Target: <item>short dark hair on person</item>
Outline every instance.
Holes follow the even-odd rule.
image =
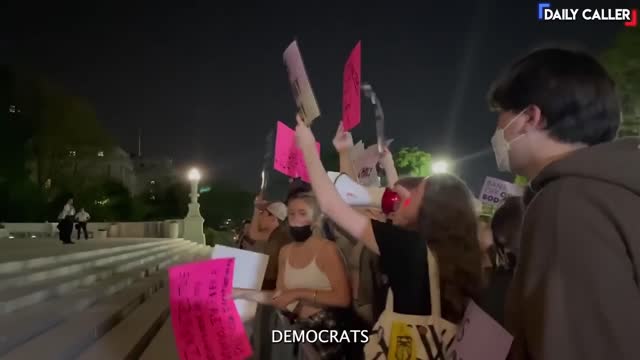
[[[519,236],[524,216],[525,210],[524,204],[521,197],[507,197],[494,214],[491,223],[491,227],[494,238],[494,242],[511,249],[515,249],[519,248]]]
[[[621,121],[621,113],[620,102],[615,89],[615,84],[604,67],[591,55],[583,51],[564,48],[554,47],[535,50],[511,65],[493,84],[488,95],[490,106],[493,110],[520,112],[530,105],[538,105],[545,120],[545,128],[554,139],[566,143],[581,143],[592,145],[610,141],[615,138]]]

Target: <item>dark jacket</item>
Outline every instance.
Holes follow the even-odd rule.
[[[561,360],[640,359],[638,351],[640,328],[640,140],[628,138],[579,150],[547,166],[533,181],[525,195],[526,212],[523,226],[520,252],[507,307],[507,327],[515,337],[512,352],[512,359]]]

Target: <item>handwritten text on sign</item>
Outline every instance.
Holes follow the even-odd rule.
[[[231,298],[234,259],[218,259],[201,262],[175,266],[169,269],[170,305],[172,324],[177,347],[181,360],[238,360],[245,359],[252,355],[252,350],[240,317]]]
[[[486,177],[485,181],[481,190],[480,199],[482,202],[494,205],[498,205],[506,198],[512,196],[521,196],[523,192],[523,188],[507,181],[491,177]]]
[[[343,77],[343,107],[342,120],[345,131],[349,131],[360,123],[361,117],[361,43],[358,42],[348,59],[345,65]]]
[[[277,126],[274,159],[274,169],[292,178],[299,178],[309,183],[309,177],[302,152],[296,145],[295,135],[295,131],[281,122],[277,122]],[[320,152],[320,144],[316,142],[317,151]]]
[[[506,359],[510,349],[513,337],[492,318],[471,300],[466,310],[452,347],[452,360],[502,360]]]
[[[299,114],[307,125],[311,125],[312,121],[321,115],[308,77],[297,42],[293,41],[285,51],[283,55],[284,62],[287,68],[289,80]]]

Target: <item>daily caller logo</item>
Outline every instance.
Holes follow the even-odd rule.
[[[637,27],[638,23],[637,14],[637,9],[619,8],[610,8],[596,9],[588,8],[584,9],[564,8],[552,8],[550,3],[538,3],[538,19],[542,21],[574,21],[580,19],[587,21],[623,21],[626,27]]]

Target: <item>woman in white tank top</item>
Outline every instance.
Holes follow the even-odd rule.
[[[295,240],[281,249],[278,259],[279,263],[276,291],[273,301],[274,306],[286,312],[293,313],[296,325],[304,329],[323,330],[336,330],[344,325],[337,314],[340,308],[348,309],[351,304],[351,294],[346,267],[343,256],[335,243],[320,236],[320,213],[313,195],[309,193],[301,193],[288,201],[288,221],[291,237]],[[334,342],[322,343],[318,341],[313,345],[323,359],[339,359],[344,357],[344,353],[339,343]]]

